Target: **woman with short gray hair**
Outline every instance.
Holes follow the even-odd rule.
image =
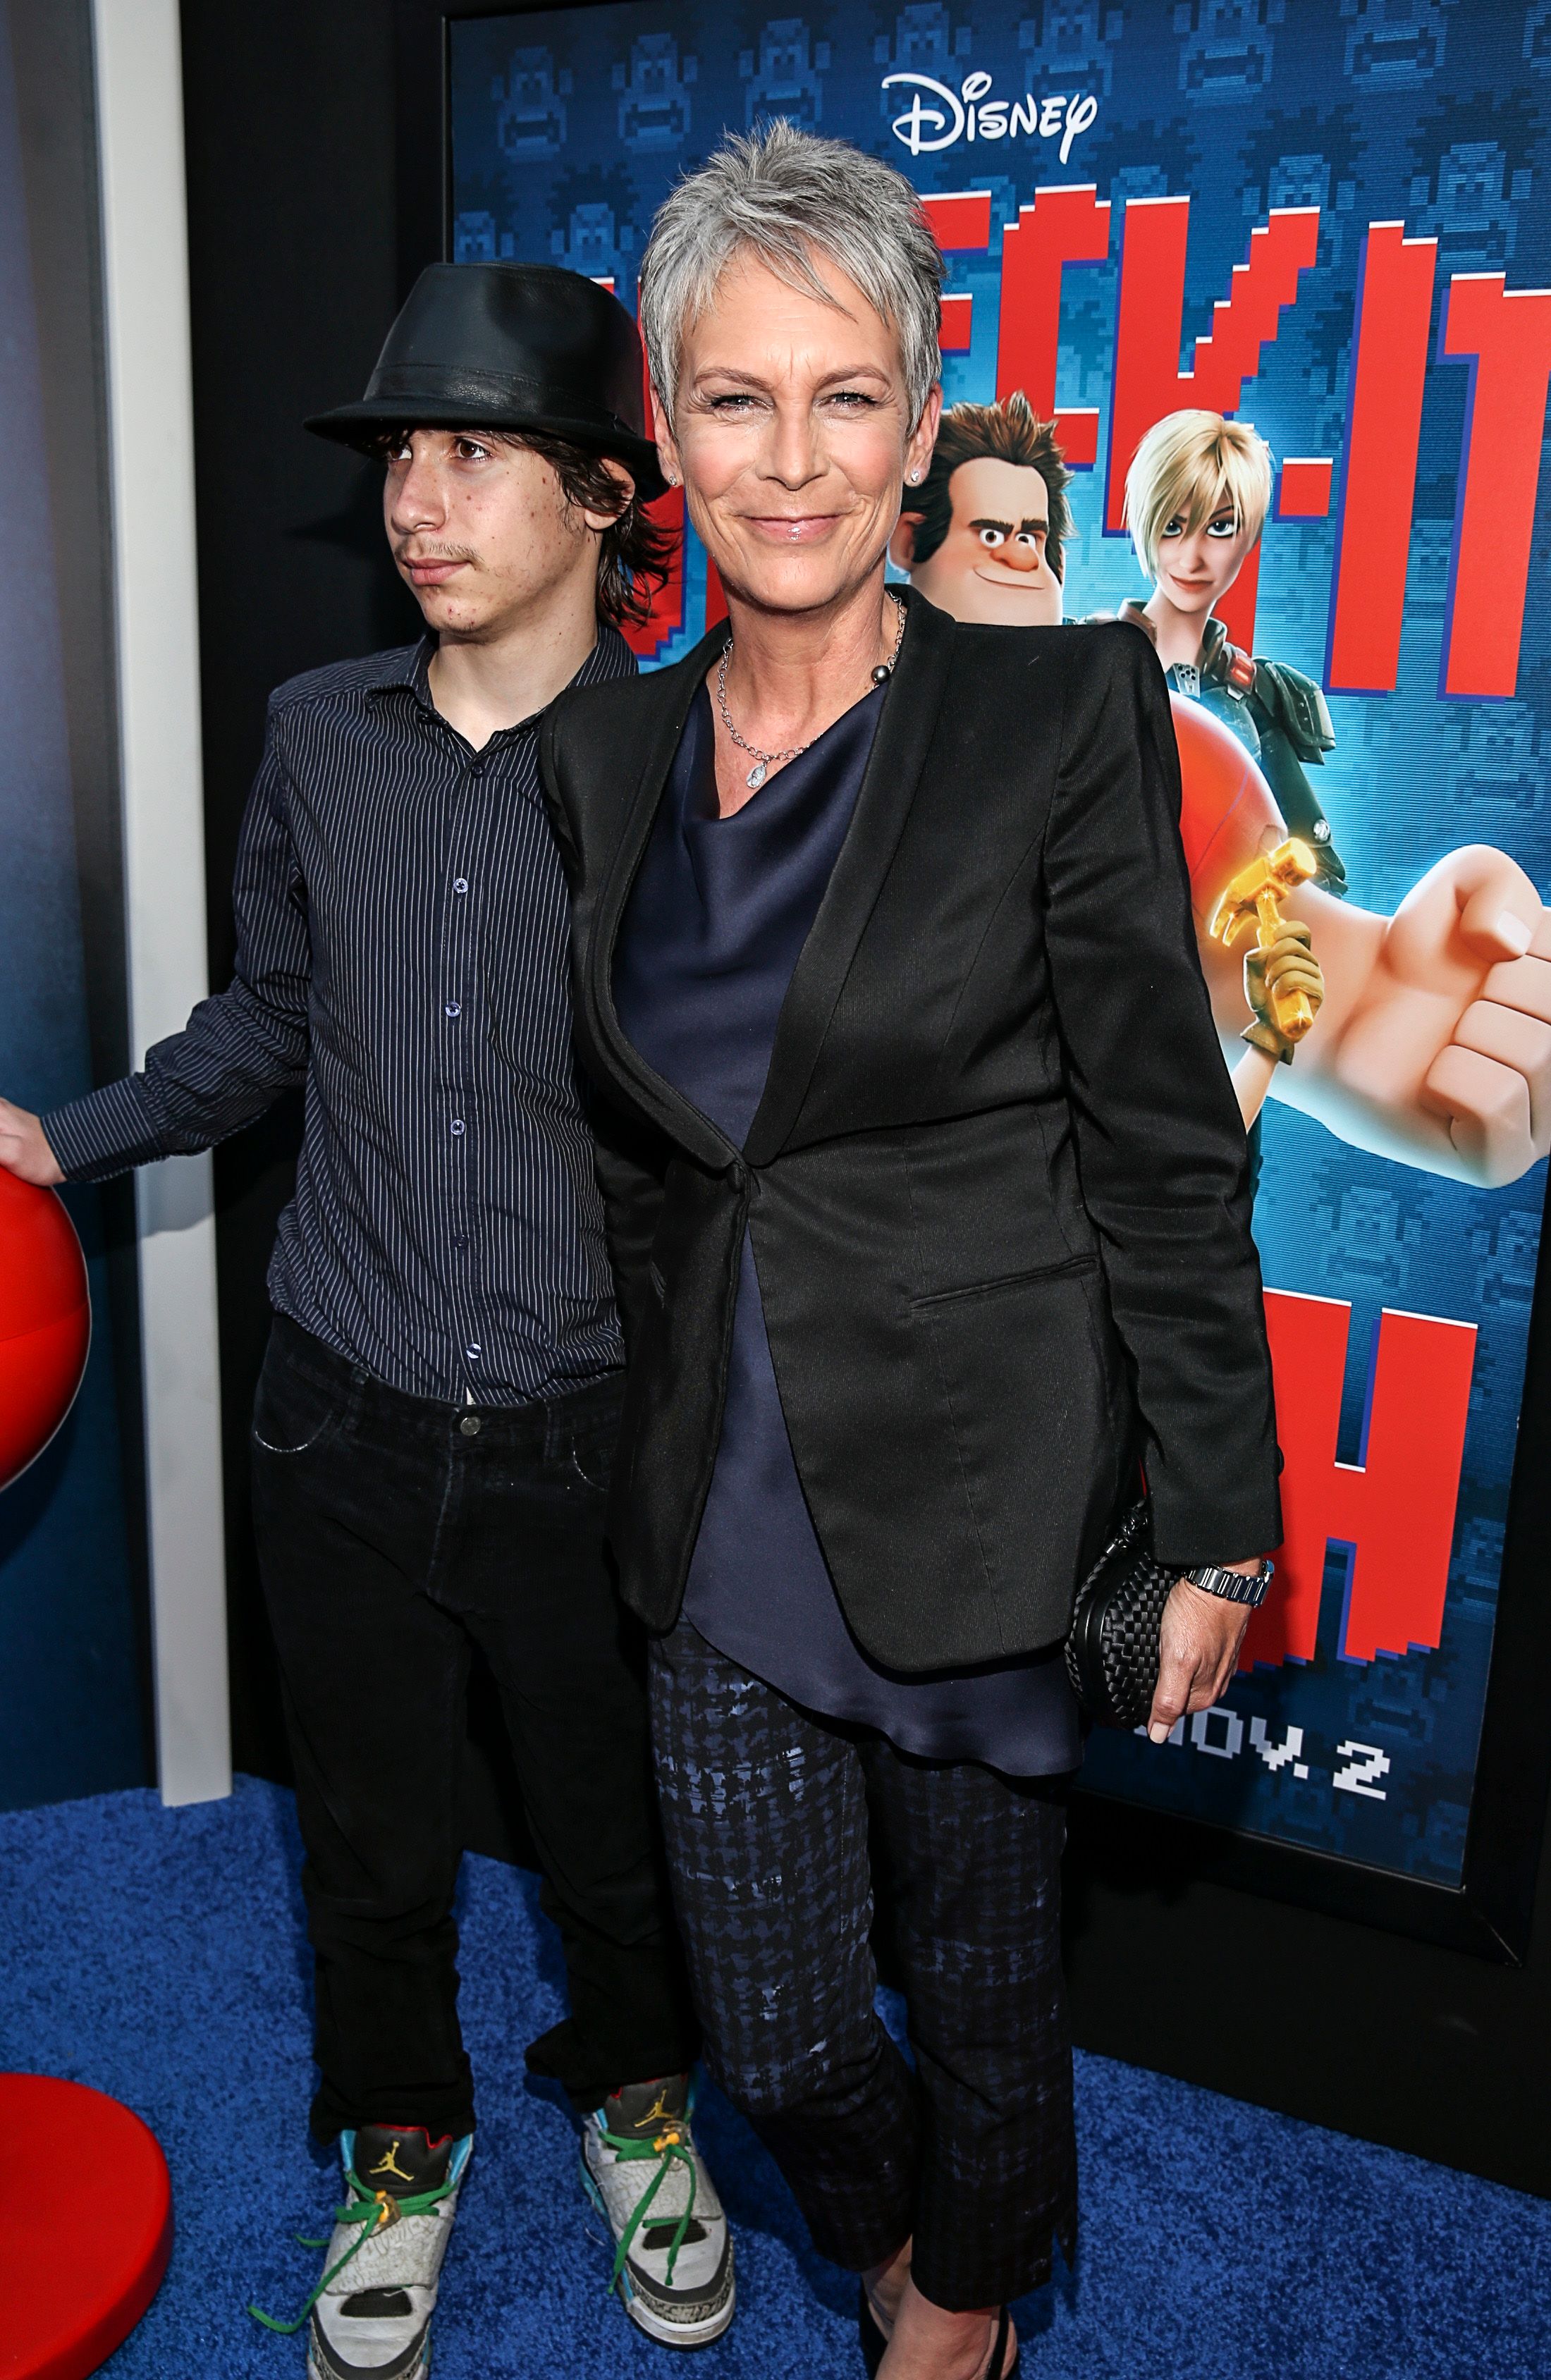
[[[728,144],[668,199],[644,257],[641,309],[662,459],[721,578],[729,617],[676,666],[561,699],[541,745],[546,786],[573,881],[578,1044],[603,1096],[599,1150],[631,1366],[611,1521],[624,1597],[650,1628],[654,1745],[674,1889],[712,2070],[774,2152],[824,2252],[860,2274],[863,2351],[888,2380],[1003,2380],[1018,2354],[1007,2303],[1046,2279],[1076,2219],[1070,2055],[1057,1942],[1063,1799],[1081,1736],[1060,1656],[1075,1589],[1145,1460],[1157,1558],[1176,1568],[1150,1732],[1215,1702],[1231,1674],[1262,1552],[1280,1538],[1269,1375],[1240,1123],[1194,955],[1167,694],[1151,648],[1119,625],[1029,630],[962,625],[884,584],[887,543],[937,431],[939,257],[909,184],[874,158],[782,125]],[[915,2070],[875,2016],[868,1819],[887,1859]]]

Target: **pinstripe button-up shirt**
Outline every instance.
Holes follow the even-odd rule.
[[[430,642],[295,678],[272,697],[264,757],[243,824],[235,886],[238,949],[231,988],[198,1006],[184,1031],[150,1050],[143,1071],[49,1113],[42,1123],[63,1171],[72,1180],[102,1179],[141,1161],[206,1148],[255,1118],[286,1087],[305,1087],[305,1128],[294,1200],[282,1216],[268,1282],[274,1305],[330,1346],[396,1389],[445,1401],[509,1405],[565,1392],[602,1378],[623,1359],[588,1129],[571,1048],[565,887],[538,786],[536,718],[498,734],[478,753],[437,713],[429,690]],[[605,627],[576,684],[628,674],[636,662],[618,633]]]

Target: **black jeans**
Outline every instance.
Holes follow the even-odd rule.
[[[1010,2301],[1048,2279],[1053,2242],[1075,2250],[1076,2185],[1071,2044],[1059,1952],[1060,1865],[1064,1840],[1066,1779],[1011,1781],[978,1765],[913,1759],[877,1734],[810,1715],[728,1661],[684,1621],[650,1646],[652,1719],[659,1786],[679,1914],[705,2031],[706,2062],[781,2164],[820,2252],[856,2271],[882,2261],[913,2237],[913,2278],[939,2306],[963,2311]],[[915,2074],[876,2017],[868,1816],[892,1874]]]
[[[454,1895],[460,1858],[459,1789],[471,1644],[479,1644],[494,1674],[567,1971],[572,2012],[558,2069],[577,2107],[593,2107],[620,2084],[684,2070],[698,2046],[667,1894],[651,1790],[642,1648],[605,1568],[603,1494],[619,1417],[620,1386],[612,1380],[546,1404],[466,1410],[394,1391],[277,1317],[259,1388],[253,1426],[254,1512],[262,1580],[280,1664],[307,1856],[303,1880],[316,1962],[317,2136],[377,2120],[462,2135],[474,2124],[472,2080],[459,2029]]]

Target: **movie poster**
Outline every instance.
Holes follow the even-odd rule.
[[[1107,613],[1150,592],[1121,519],[1126,469],[1143,435],[1175,411],[1202,407],[1253,424],[1273,451],[1276,490],[1263,538],[1218,610],[1224,639],[1289,706],[1283,721],[1322,820],[1315,955],[1365,1005],[1361,1056],[1339,1080],[1278,1064],[1261,1118],[1256,1220],[1276,1366],[1288,1539],[1228,1699],[1158,1747],[1114,1734],[1091,1742],[1086,1786],[1446,1887],[1460,1884],[1490,1656],[1545,1188],[1547,931],[1534,898],[1551,886],[1545,766],[1551,715],[1545,524],[1536,510],[1551,349],[1551,0],[912,0],[780,13],[637,1],[454,23],[452,31],[455,255],[551,260],[609,282],[632,308],[643,237],[664,192],[731,128],[782,115],[891,159],[922,191],[949,261],[943,341],[947,402],[1025,393],[1073,470],[1065,616]],[[677,659],[704,631],[708,565],[693,537],[638,648],[646,667]]]

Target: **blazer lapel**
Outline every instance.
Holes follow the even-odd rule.
[[[902,648],[845,839],[782,1006],[767,1081],[744,1151],[750,1164],[767,1164],[780,1151],[795,1123],[852,960],[889,871],[914,799],[945,686],[954,632],[951,621],[919,596],[907,594],[908,617]]]
[[[599,1042],[633,1089],[639,1104],[668,1135],[703,1163],[723,1171],[739,1153],[698,1109],[645,1062],[623,1031],[612,1001],[612,970],[615,947],[628,898],[653,827],[694,698],[711,662],[726,638],[722,623],[677,665],[652,674],[663,696],[649,729],[641,771],[620,838],[607,868],[595,913],[588,964],[590,1007]]]

